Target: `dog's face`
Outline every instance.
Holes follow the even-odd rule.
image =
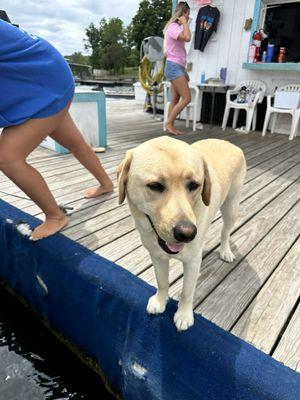
[[[210,200],[210,181],[206,165],[197,151],[187,144],[178,140],[165,137],[161,137],[147,142],[128,152],[125,158],[118,168],[119,192],[119,202],[122,203],[127,195],[130,204],[148,217],[156,233],[160,247],[168,254],[177,254],[183,249],[185,244],[193,240],[197,233],[197,216],[203,203],[207,206]]]

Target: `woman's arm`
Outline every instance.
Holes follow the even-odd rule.
[[[182,16],[178,18],[178,20],[179,24],[183,26],[183,31],[179,34],[178,39],[179,40],[183,41],[188,42],[191,40],[191,34],[188,23],[185,16]]]

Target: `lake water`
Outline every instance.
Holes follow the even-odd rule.
[[[109,394],[104,387],[99,376],[86,366],[43,326],[36,316],[31,313],[0,286],[0,400],[43,400],[47,399],[56,400],[93,400],[97,399],[106,400],[112,400],[115,398]]]
[[[98,91],[103,91],[105,94],[107,98],[121,99],[122,98],[134,99],[134,89],[133,85],[127,85],[129,86],[124,85],[112,86],[105,86],[105,84],[101,85],[78,85],[76,86],[76,90],[77,92],[89,90]]]

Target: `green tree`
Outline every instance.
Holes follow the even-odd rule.
[[[75,52],[72,54],[64,57],[67,59],[67,60],[73,63],[83,64],[85,65],[89,65],[90,63],[90,57],[88,56],[83,55],[81,52]]]
[[[101,46],[100,48],[101,38],[100,33],[97,27],[96,27],[92,22],[86,30],[86,33],[87,39],[84,39],[85,45],[85,49],[90,50],[91,50],[92,54],[90,55],[90,59],[92,67],[95,68],[101,68],[100,64],[100,60]]]
[[[135,47],[134,47],[130,49],[130,52],[127,59],[127,64],[126,66],[130,67],[134,67],[139,65],[139,53],[136,49]]]
[[[131,23],[128,27],[128,36],[129,42],[131,46],[133,45],[139,50],[143,39],[150,36],[163,36],[163,29],[165,25],[171,16],[172,4],[172,0],[142,0],[139,5],[139,8],[136,14],[133,18]]]
[[[106,69],[116,73],[123,69],[126,65],[128,57],[130,53],[130,49],[127,44],[127,39],[126,30],[122,21],[118,18],[112,18],[107,21],[105,18],[100,20],[98,28],[92,22],[86,30],[86,35],[87,37],[85,47],[86,49],[90,49],[92,53],[90,57],[91,63],[94,68]]]

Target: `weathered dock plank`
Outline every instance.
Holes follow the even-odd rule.
[[[288,366],[296,371],[300,372],[300,356],[299,358],[300,350],[300,304],[298,301],[298,305],[276,349],[273,355],[274,358]]]
[[[286,256],[281,262],[246,310],[234,326],[231,332],[249,342],[266,353],[270,353],[288,318],[300,296],[300,242],[299,235],[296,241],[287,252]]]

